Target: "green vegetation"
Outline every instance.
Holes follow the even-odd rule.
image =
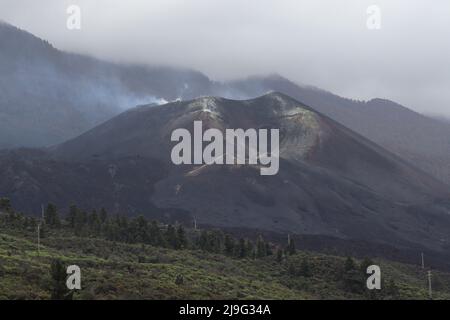
[[[111,217],[103,210],[87,213],[73,206],[65,219],[60,218],[56,207],[48,205],[43,221],[14,212],[6,199],[0,199],[1,210],[5,213],[0,214],[0,299],[214,299],[428,299],[428,290],[425,272],[417,266],[376,259],[360,260],[297,250],[293,241],[283,247],[274,245],[259,237],[253,241],[249,239],[237,239],[219,230],[195,230],[148,221],[142,216],[130,219],[118,216]],[[450,274],[434,271],[433,276],[434,298],[441,299],[450,299]],[[82,274],[81,289],[69,292],[65,286],[65,267],[72,264],[79,265]],[[382,272],[382,290],[368,290],[365,285],[366,278],[365,269],[372,264],[380,265]],[[37,227],[40,223],[40,250],[37,249]]]

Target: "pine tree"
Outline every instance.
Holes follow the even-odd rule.
[[[247,248],[245,240],[241,238],[239,241],[238,250],[238,256],[239,258],[243,258],[247,257]]]
[[[368,258],[364,258],[360,264],[360,269],[363,276],[365,276],[367,271],[367,269],[369,266],[374,264],[372,260]]]
[[[177,238],[175,228],[171,225],[170,224],[167,228],[165,236],[167,242],[169,246],[170,247],[175,249],[176,247],[177,249]]]
[[[70,228],[74,229],[76,224],[76,220],[78,212],[78,209],[76,205],[71,205],[69,209],[69,211],[67,215],[67,221],[69,225]]]
[[[301,263],[300,267],[299,274],[304,277],[309,277],[311,276],[311,272],[310,267],[306,259],[307,258],[304,258]]]
[[[155,246],[164,246],[164,240],[157,222],[156,221],[152,221],[149,228],[149,243]]]
[[[115,220],[107,220],[105,224],[104,225],[104,233],[106,237],[108,240],[117,241],[119,236],[119,227],[117,223],[117,220],[113,219]]]
[[[281,263],[283,260],[283,250],[281,248],[277,248],[276,255],[276,259],[278,263]]]
[[[235,248],[235,245],[234,240],[232,237],[227,234],[224,239],[224,246],[225,254],[229,256],[232,256],[234,252]]]
[[[269,256],[273,255],[273,253],[270,245],[269,242],[267,242],[265,243],[266,247],[266,255]]]
[[[51,283],[51,300],[71,300],[73,295],[67,287],[66,284],[66,280],[67,274],[64,266],[61,260],[57,259],[54,259],[51,264],[50,275],[52,280]]]
[[[208,251],[209,251],[209,243],[208,234],[206,230],[202,230],[198,239],[198,246],[201,250]]]
[[[30,217],[29,228],[31,230],[36,230],[37,226],[37,221],[35,217]]]
[[[75,213],[75,217],[74,230],[75,235],[79,236],[84,234],[85,228],[88,218],[87,219],[88,215],[87,212],[83,210],[78,209],[73,213]]]
[[[355,269],[356,269],[356,265],[354,261],[351,257],[347,257],[345,262],[344,269],[346,271],[351,271]]]
[[[75,232],[79,234],[82,232],[83,228],[87,222],[87,215],[86,211],[82,210],[78,210],[76,211],[75,226]]]
[[[362,275],[360,269],[356,265],[355,261],[351,257],[347,257],[344,266],[344,271],[341,277],[344,285],[344,289],[350,292],[354,293],[358,293],[358,294],[363,292],[365,287],[364,284],[364,278]]]
[[[255,256],[255,252],[253,243],[249,240],[247,239],[245,240],[246,252],[246,256],[249,257],[254,258]]]
[[[12,208],[11,203],[9,198],[0,198],[0,211],[9,212],[13,209]]]
[[[47,231],[48,227],[44,224],[41,223],[40,226],[39,230],[40,232],[40,238],[42,239],[46,238],[47,235]]]
[[[142,215],[139,215],[134,221],[134,228],[137,230],[134,230],[135,236],[135,241],[137,242],[141,242],[148,243],[149,241],[149,233],[148,222],[146,218]]]
[[[49,203],[44,213],[44,216],[45,222],[48,226],[53,227],[59,227],[60,225],[60,221],[59,214],[58,214],[56,206],[53,204]]]
[[[287,248],[287,253],[290,255],[294,255],[296,253],[296,249],[294,239],[291,237],[289,240]]]
[[[293,262],[289,262],[288,267],[288,274],[294,277],[295,276],[297,276],[297,270],[294,263]]]
[[[88,223],[89,227],[94,233],[98,233],[100,230],[101,222],[96,210],[94,209],[90,215],[88,217]]]
[[[263,239],[261,235],[260,235],[257,240],[256,247],[256,257],[261,258],[267,256],[266,245],[266,244]]]
[[[188,241],[186,235],[185,231],[183,227],[184,226],[179,225],[177,229],[177,235],[176,233],[177,239],[177,249],[182,249],[187,248]]]
[[[224,235],[222,231],[215,230],[208,232],[208,236],[209,248],[210,252],[218,253],[222,253],[223,252],[224,242]]]

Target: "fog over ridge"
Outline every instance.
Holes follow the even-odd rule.
[[[220,81],[241,78],[251,75],[277,73],[301,84],[309,84],[351,98],[368,100],[377,97],[391,99],[413,109],[424,113],[450,115],[450,73],[448,69],[450,62],[450,2],[443,0],[433,1],[433,7],[425,0],[406,1],[330,0],[307,1],[291,0],[281,1],[259,0],[240,1],[236,0],[218,1],[196,0],[189,1],[171,0],[139,1],[100,0],[95,2],[87,0],[68,1],[52,0],[33,2],[22,0],[0,0],[0,18],[50,41],[58,48],[74,52],[85,53],[111,61],[183,67],[199,70],[212,79]],[[79,5],[82,11],[82,30],[70,31],[66,28],[67,7],[72,4]],[[367,8],[371,5],[378,5],[381,10],[381,30],[367,30]]]

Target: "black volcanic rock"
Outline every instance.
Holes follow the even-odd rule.
[[[288,95],[312,107],[318,111],[394,153],[442,181],[450,185],[450,143],[449,139],[450,133],[450,124],[425,116],[392,101],[385,99],[373,99],[369,101],[361,101],[342,97],[324,90],[309,86],[302,86],[278,75],[260,77],[252,77],[227,83],[221,91],[225,93],[232,93],[234,97],[246,98],[258,96],[263,94],[270,90],[278,91]]]
[[[227,227],[244,227],[271,231],[323,235],[387,243],[398,246],[418,247],[423,246],[437,250],[444,250],[449,242],[450,219],[446,186],[382,148],[314,110],[283,94],[271,93],[255,99],[240,101],[209,97],[157,106],[142,106],[129,110],[72,140],[44,151],[16,151],[4,152],[0,158],[0,173],[3,178],[0,187],[0,194],[11,198],[15,206],[36,212],[42,203],[50,201],[66,207],[73,202],[86,207],[103,206],[113,210],[131,214],[143,213],[149,216],[162,216],[168,219],[190,221],[195,218],[199,223]],[[273,176],[260,176],[259,165],[173,165],[170,160],[170,152],[173,145],[169,138],[174,129],[183,128],[192,130],[194,120],[202,120],[205,128],[275,128],[280,129],[280,172]]]

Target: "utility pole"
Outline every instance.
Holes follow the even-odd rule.
[[[421,266],[423,270],[424,268],[424,254],[422,251],[421,256]]]
[[[432,300],[432,288],[431,279],[432,273],[431,275],[431,270],[429,270],[428,273],[428,279],[429,299]]]
[[[195,218],[194,219],[194,230],[197,230],[197,222]]]
[[[37,226],[37,244],[38,252],[38,256],[40,256],[40,223],[41,225],[40,221]]]
[[[41,218],[39,222],[38,220],[37,231],[37,242],[38,256],[40,256],[40,232],[41,224],[43,223],[44,219],[44,207],[42,203],[41,208]]]

